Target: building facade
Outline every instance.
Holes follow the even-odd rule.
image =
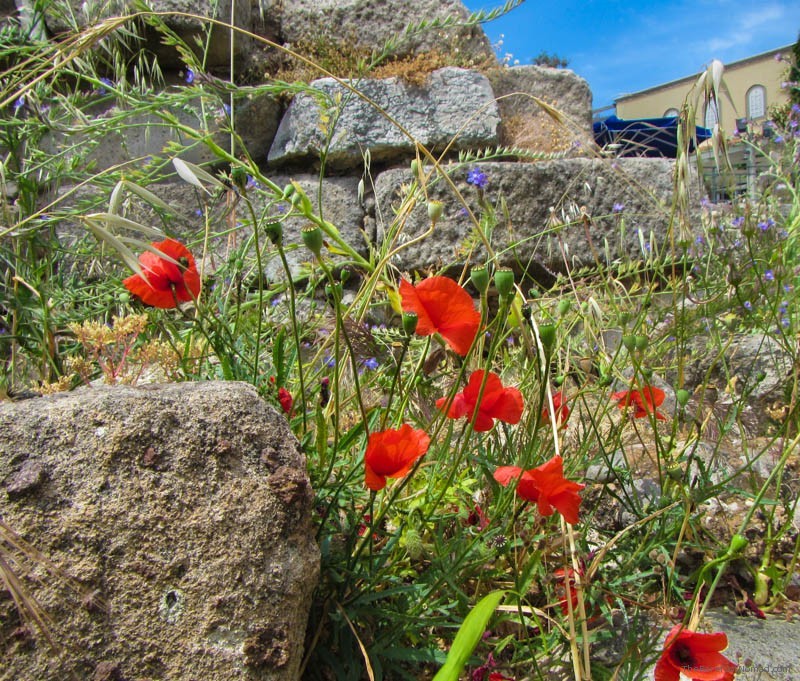
[[[730,133],[737,129],[737,120],[746,119],[750,132],[760,132],[763,123],[767,120],[771,106],[789,102],[788,91],[781,86],[786,77],[787,63],[777,55],[790,55],[792,46],[788,45],[725,65],[723,79],[730,93],[732,102],[721,92],[718,104],[699,105],[696,124],[711,128],[718,121],[726,132]],[[615,102],[616,116],[622,119],[654,118],[677,115],[685,100],[700,75],[696,74],[619,97]]]

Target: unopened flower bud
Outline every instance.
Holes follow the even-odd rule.
[[[560,300],[557,306],[557,311],[560,316],[564,316],[568,312],[570,308],[570,302],[567,298]]]
[[[634,338],[634,345],[637,350],[643,351],[647,346],[649,341],[647,337],[640,335],[636,335]]]
[[[682,389],[678,389],[675,393],[677,403],[682,407],[685,407],[688,402],[690,398],[690,394],[688,390]]]
[[[435,224],[439,220],[442,215],[443,211],[443,202],[436,200],[432,200],[428,202],[427,207],[428,215],[432,223]]]

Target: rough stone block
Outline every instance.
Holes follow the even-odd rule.
[[[44,639],[22,624],[12,599],[0,598],[0,641],[3,649],[0,679],[143,679],[225,681],[236,679],[287,681],[297,679],[311,595],[319,574],[319,554],[311,521],[312,494],[301,452],[282,415],[264,403],[250,385],[214,382],[92,389],[0,405],[0,515],[5,524],[33,548],[14,563],[24,586],[50,619],[50,632],[63,653],[53,652]]]
[[[292,0],[285,3],[282,12],[282,35],[290,43],[329,36],[321,27],[335,27],[335,36],[371,51],[382,47],[388,40],[400,37],[408,25],[418,25],[421,20],[445,22],[449,18],[462,23],[470,14],[460,0],[423,0],[411,3],[404,0]],[[480,26],[472,27],[451,25],[408,34],[397,43],[396,57],[435,50],[456,56],[465,61],[473,60],[479,63],[487,61],[497,62],[489,42]]]
[[[537,151],[549,152],[572,150],[576,152],[589,148],[593,142],[592,123],[592,94],[587,82],[570,70],[529,65],[531,66],[500,67],[489,70],[487,74],[497,98],[502,121],[501,140],[502,144]],[[560,121],[552,113],[531,98],[535,97],[554,109]]]
[[[674,161],[666,159],[620,159],[616,161],[577,158],[533,163],[483,163],[478,166],[487,176],[488,184],[482,192],[483,200],[494,207],[498,223],[488,238],[498,256],[496,263],[548,277],[547,270],[563,271],[567,262],[571,268],[593,265],[596,257],[603,263],[622,257],[647,259],[641,244],[648,246],[651,236],[658,245],[666,243],[670,217]],[[475,263],[485,262],[487,253],[482,240],[460,201],[447,183],[430,181],[426,189],[427,198],[444,202],[444,213],[429,237],[402,249],[391,262],[406,270],[458,266],[467,261]],[[376,180],[376,203],[384,220],[390,220],[402,202],[401,188],[411,184],[410,170],[394,169],[380,174]],[[424,233],[430,226],[422,194],[412,210],[403,213],[404,227],[398,243],[402,244]],[[445,166],[470,209],[477,215],[480,211],[478,189],[465,183],[468,171],[475,166]],[[387,226],[377,224],[373,229],[379,241]],[[614,213],[614,203],[625,205],[623,213]]]
[[[318,157],[325,146],[325,138],[321,127],[324,121],[336,121],[331,142],[327,150],[327,164],[337,167],[355,167],[361,165],[363,152],[369,150],[373,161],[397,161],[413,157],[415,153],[415,140],[430,148],[442,149],[453,141],[452,150],[498,144],[497,130],[500,120],[492,89],[487,78],[477,72],[449,67],[432,72],[424,86],[419,87],[395,78],[376,80],[347,81],[377,106],[373,105],[333,79],[327,78],[312,82],[311,86],[327,99],[332,109],[341,108],[336,117],[321,109],[319,98],[306,93],[296,96],[282,120],[269,154],[270,162],[281,163],[304,160],[307,164],[310,157]],[[378,107],[394,118],[405,132],[387,118]],[[334,103],[340,97],[341,105]]]

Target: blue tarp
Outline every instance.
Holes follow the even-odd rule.
[[[677,150],[677,135],[678,117],[672,117],[641,119],[619,119],[614,115],[593,124],[594,139],[601,148],[611,144],[620,144],[619,148],[614,150],[616,156],[662,157],[675,158]],[[698,143],[710,138],[712,133],[709,129],[697,126],[696,131]],[[691,143],[690,151],[694,149]]]

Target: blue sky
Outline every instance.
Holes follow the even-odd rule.
[[[616,97],[697,73],[712,59],[730,62],[794,43],[800,30],[800,0],[692,0],[641,0],[637,2],[614,0],[575,2],[568,0],[528,0],[507,15],[483,27],[494,45],[504,36],[499,56],[509,53],[523,65],[543,51],[568,59],[570,68],[588,81],[593,93],[594,108],[612,104]],[[462,0],[471,11],[502,6],[503,0]]]

